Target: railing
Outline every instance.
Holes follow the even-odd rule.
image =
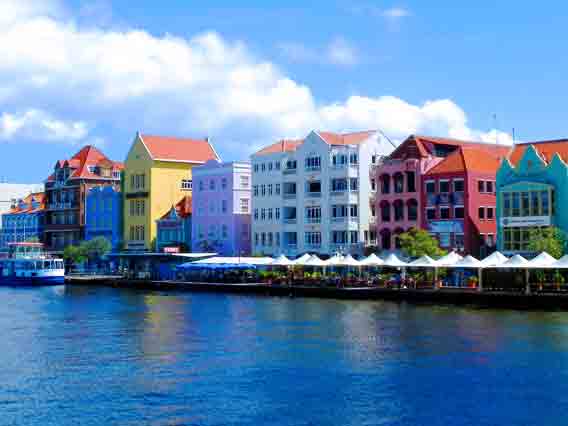
[[[311,198],[321,198],[321,192],[307,192],[306,195],[306,197]]]
[[[319,250],[321,247],[321,243],[306,243],[305,246],[306,249],[311,250]]]
[[[317,171],[321,171],[321,166],[306,166],[305,169],[305,171],[312,172]]]
[[[331,191],[330,194],[332,196],[340,196],[348,193],[350,192],[346,189],[344,190],[339,190]]]
[[[306,218],[305,221],[308,224],[317,224],[321,223],[321,217],[316,217],[318,218]]]
[[[283,172],[284,175],[288,175],[295,174],[297,173],[297,169],[284,169]]]
[[[297,222],[297,218],[292,218],[288,219],[284,219],[284,224],[296,224]]]
[[[297,193],[284,193],[283,196],[284,199],[296,199],[297,195]]]
[[[345,216],[343,217],[332,217],[331,222],[334,223],[342,223],[346,221],[347,219],[347,217]]]

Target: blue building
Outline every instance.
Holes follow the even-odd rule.
[[[36,240],[43,243],[44,234],[45,216],[46,210],[44,193],[33,193],[22,199],[17,200],[10,210],[2,215],[2,228],[0,242],[0,250],[6,252],[10,243]]]
[[[90,240],[96,237],[105,237],[111,242],[113,251],[121,250],[122,236],[122,193],[111,186],[97,186],[89,189],[86,196],[85,203],[85,236],[86,240]]]
[[[187,252],[191,251],[192,241],[191,235],[192,221],[192,196],[185,196],[162,217],[156,221],[157,227],[156,251],[161,252],[168,251]]]

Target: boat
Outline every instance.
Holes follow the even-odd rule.
[[[45,254],[43,243],[27,242],[9,243],[7,257],[0,260],[0,285],[19,286],[33,286],[56,285],[64,284],[64,279],[65,273],[63,260],[59,258],[53,258]]]

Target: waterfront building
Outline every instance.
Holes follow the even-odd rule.
[[[423,175],[433,168],[461,146],[475,144],[471,142],[453,139],[418,135],[411,135],[404,141],[389,155],[373,166],[371,170],[371,188],[376,191],[372,201],[372,212],[371,217],[373,234],[377,236],[377,248],[381,251],[396,250],[400,248],[398,236],[412,228],[419,228],[423,225],[425,209],[421,193],[421,183]]]
[[[247,162],[239,162],[223,163],[213,160],[193,169],[193,182],[194,186],[193,197],[193,242],[192,247],[194,252],[215,252],[224,256],[246,256],[251,254],[251,165]]]
[[[530,229],[553,226],[568,234],[568,215],[563,211],[568,204],[568,140],[559,140],[515,144],[510,156],[502,162],[497,174],[497,218],[499,225],[497,241],[499,250],[509,254],[533,255],[529,248]]]
[[[122,194],[119,188],[115,186],[106,185],[91,187],[86,194],[85,207],[85,239],[90,240],[97,237],[104,237],[111,243],[113,252],[121,249],[122,235]]]
[[[17,200],[12,205],[10,210],[2,214],[2,228],[0,231],[0,251],[7,252],[9,243],[32,241],[39,242],[43,242],[43,236],[45,217],[45,193],[32,193],[24,198]]]
[[[187,252],[191,251],[192,237],[192,196],[186,195],[176,205],[172,206],[167,213],[157,220],[157,229],[156,252],[163,252],[174,253]]]
[[[209,160],[220,160],[217,154],[207,138],[202,140],[148,135],[137,133],[126,159],[124,178],[124,227],[123,231],[124,235],[125,248],[130,251],[152,251],[155,247],[157,232],[157,221],[181,199],[187,195],[191,195],[193,186],[192,171],[194,166],[202,165]]]
[[[441,247],[447,250],[454,250],[463,254],[470,254],[477,257],[484,257],[495,250],[496,240],[496,173],[502,160],[510,151],[510,147],[487,144],[463,144],[423,175],[421,184],[422,192],[422,203],[426,209],[423,218],[423,227],[438,238]]]
[[[11,210],[17,201],[24,198],[33,193],[44,192],[44,184],[26,184],[4,183],[0,183],[0,215]]]
[[[307,252],[330,255],[336,252],[363,254],[365,247],[371,245],[374,239],[370,227],[372,211],[371,206],[372,182],[370,174],[370,167],[392,152],[393,146],[376,131],[370,131],[342,134],[312,131],[304,140],[283,140],[262,149],[252,156],[253,211],[252,216],[253,254],[294,256]]]
[[[46,204],[45,243],[48,250],[55,251],[61,251],[67,245],[80,243],[85,238],[86,196],[91,188],[99,186],[110,186],[116,190],[120,189],[121,176],[123,165],[108,158],[98,149],[92,146],[86,146],[69,159],[57,161],[54,167],[54,171],[45,182]]]

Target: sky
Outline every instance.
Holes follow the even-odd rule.
[[[136,132],[195,138],[209,137],[224,161],[246,159],[255,150],[282,138],[304,137],[311,129],[343,132],[378,128],[396,142],[413,133],[512,144],[512,128],[518,141],[564,138],[567,55],[564,17],[568,14],[568,3],[551,1],[544,7],[510,1],[455,2],[451,1],[277,1],[99,0],[0,0],[0,180],[14,182],[42,182],[51,172],[56,160],[70,157],[85,144],[97,145],[113,160],[124,161]]]

